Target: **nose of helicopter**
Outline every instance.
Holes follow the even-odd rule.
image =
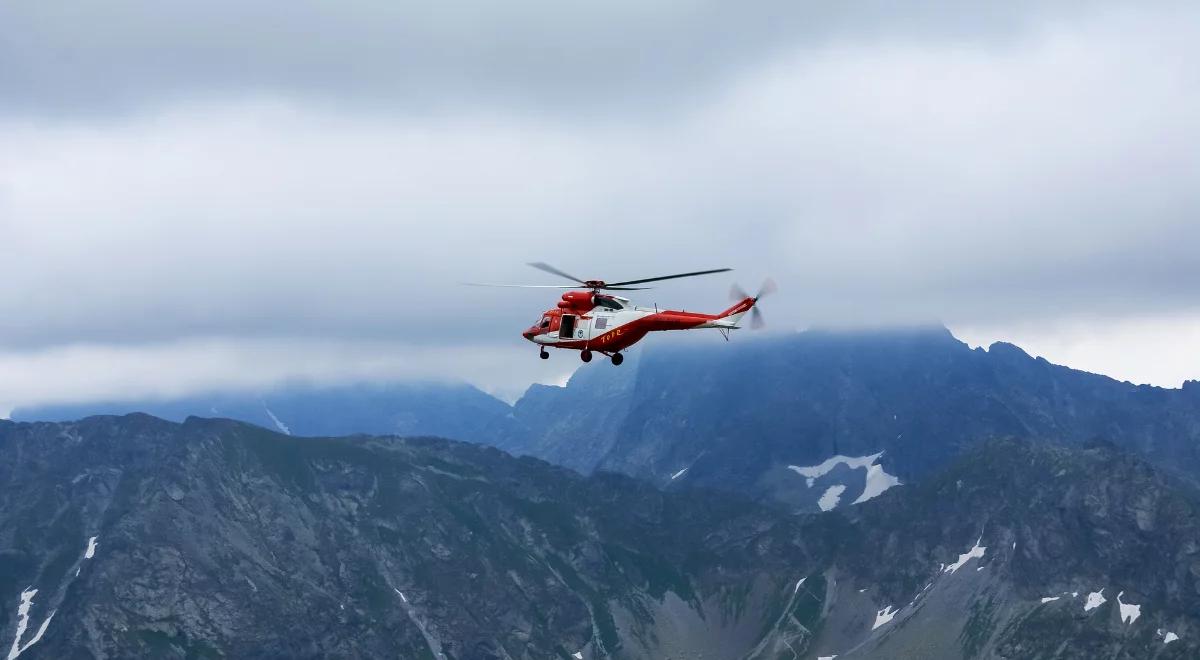
[[[526,339],[532,341],[536,333],[535,329],[531,327],[522,333],[522,336]]]

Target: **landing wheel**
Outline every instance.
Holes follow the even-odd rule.
[[[614,353],[611,357],[612,364],[616,366],[622,364],[624,360],[622,353]]]
[[[592,351],[584,349],[586,350],[581,351],[580,357],[583,362],[590,362],[592,358]]]
[[[544,349],[542,349],[539,354],[540,358],[544,360],[549,358],[549,353]]]

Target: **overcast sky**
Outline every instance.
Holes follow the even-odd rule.
[[[246,2],[130,2],[0,3],[0,410],[33,403],[119,396],[165,396],[220,387],[261,387],[296,377],[320,382],[401,378],[464,379],[510,398],[531,382],[561,382],[579,362],[565,353],[543,363],[517,333],[553,302],[553,292],[464,288],[458,281],[556,282],[522,264],[542,259],[582,276],[613,280],[730,266],[736,273],[667,284],[638,296],[642,303],[720,310],[735,279],[748,288],[773,275],[782,290],[765,304],[773,329],[941,321],[974,346],[1005,338],[1059,363],[1168,387],[1200,375],[1200,12],[1198,3],[952,2],[665,2],[554,3]]]

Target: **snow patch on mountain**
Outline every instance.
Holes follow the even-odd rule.
[[[32,605],[32,598],[37,594],[37,589],[28,589],[22,591],[18,608],[18,618],[16,632],[11,649],[7,657],[8,660],[12,660],[20,654],[20,640],[28,626],[29,612]]]
[[[801,466],[789,465],[788,469],[792,470],[805,477],[814,478],[819,478],[830,472],[839,464],[845,464],[852,469],[869,467],[882,456],[883,451],[873,455],[860,457],[834,456],[815,466]]]
[[[290,428],[275,415],[268,407],[264,406],[264,409],[273,423],[280,432],[290,436],[291,434]]]
[[[818,507],[823,511],[829,511],[836,507],[841,497],[842,493],[846,490],[846,486],[841,484],[829,487],[820,498],[818,502]]]
[[[1140,605],[1122,602],[1123,591],[1118,593],[1117,598],[1117,602],[1119,606],[1121,619],[1124,623],[1133,624],[1140,616]]]
[[[1090,593],[1087,597],[1084,607],[1084,612],[1097,608],[1107,601],[1103,594],[1103,589],[1099,591]]]
[[[84,558],[87,559],[91,559],[94,557],[97,546],[97,542],[98,536],[93,536],[89,538],[87,549],[86,547]]]
[[[21,646],[21,640],[25,633],[29,624],[30,612],[33,605],[33,597],[38,593],[37,589],[29,588],[22,591],[20,603],[18,607],[18,619],[16,633],[6,660],[14,660],[40,640],[44,634],[55,612],[51,611],[42,623],[33,637],[25,644]]]
[[[851,469],[861,469],[865,471],[863,492],[852,504],[858,504],[873,499],[894,486],[902,485],[901,481],[895,476],[887,473],[879,462],[884,452],[880,452],[869,456],[853,457],[838,455],[830,458],[817,465],[811,466],[788,465],[787,468],[806,478],[806,486],[812,489],[816,480],[827,474],[839,465],[845,465]],[[830,500],[832,488],[842,488],[837,493],[832,505],[828,508],[818,503],[822,510],[828,510],[837,504],[846,485],[828,488],[821,499],[822,503]]]
[[[972,548],[965,553],[960,554],[958,561],[945,567],[942,571],[952,574],[965,565],[971,558],[984,558],[986,551],[986,547],[980,545],[981,537]]]
[[[895,610],[892,606],[889,605],[882,610],[878,611],[876,620],[875,621],[872,630],[878,629],[879,627],[888,623],[892,620],[899,610]]]
[[[873,462],[867,469],[864,491],[853,503],[857,504],[865,502],[878,496],[892,487],[901,485],[900,480],[896,477],[885,472],[882,465]]]

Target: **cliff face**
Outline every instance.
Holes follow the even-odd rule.
[[[669,493],[613,473],[590,477],[481,446],[421,438],[296,439],[231,421],[191,419],[180,425],[137,415],[58,424],[0,424],[0,629],[22,657],[347,657],[377,655],[456,658],[669,657],[752,658],[802,657],[1192,657],[1200,648],[1200,529],[1193,490],[1115,448],[1059,449],[1019,442],[988,442],[918,483],[895,487],[867,502],[824,514],[798,515],[731,496],[687,489]]]
[[[700,350],[680,345],[647,347],[635,366],[580,371],[565,388],[536,388],[515,405],[514,415],[523,428],[520,436],[501,444],[508,451],[533,455],[583,471],[618,471],[666,486],[694,485],[778,501],[798,510],[815,510],[829,487],[842,487],[841,501],[849,503],[864,495],[869,469],[843,466],[809,484],[801,472],[837,456],[860,460],[883,452],[876,462],[884,472],[908,483],[934,472],[980,442],[997,437],[1017,437],[1076,446],[1101,437],[1180,474],[1200,475],[1200,389],[1191,384],[1177,390],[1138,386],[1036,360],[1008,343],[972,350],[940,327],[908,330],[853,333],[809,332]]]

